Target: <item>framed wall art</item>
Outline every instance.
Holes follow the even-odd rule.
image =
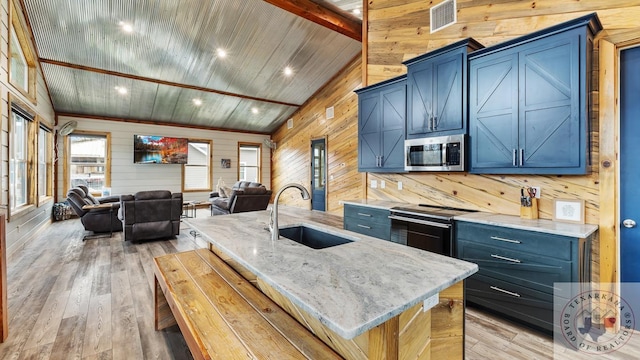
[[[554,199],[554,205],[553,220],[555,221],[570,222],[584,224],[585,220],[585,204],[584,200]]]
[[[231,159],[221,159],[221,168],[230,168],[231,166]]]

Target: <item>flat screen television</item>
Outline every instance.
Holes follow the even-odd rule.
[[[188,139],[162,136],[134,135],[134,163],[145,164],[186,164],[188,155]]]

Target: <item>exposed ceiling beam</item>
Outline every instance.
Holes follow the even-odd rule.
[[[274,100],[261,98],[218,90],[214,89],[191,85],[156,79],[113,71],[107,70],[81,65],[43,58],[39,58],[40,63],[60,66],[80,70],[115,76],[136,80],[144,81],[158,84],[206,92],[220,94],[220,95],[236,97],[244,99],[294,107],[298,107],[301,105]]]
[[[362,42],[362,24],[359,20],[352,19],[332,10],[321,6],[309,0],[262,0],[280,8],[318,24],[340,33],[358,41]]]

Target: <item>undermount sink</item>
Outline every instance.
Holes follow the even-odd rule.
[[[301,225],[299,226],[294,226],[282,228],[279,229],[280,236],[284,237],[314,249],[322,249],[352,242],[354,241],[344,237],[326,232],[306,226]]]

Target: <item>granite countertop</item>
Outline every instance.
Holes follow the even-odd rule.
[[[546,219],[523,219],[518,216],[496,214],[490,213],[478,212],[461,215],[454,218],[457,221],[464,221],[490,225],[507,227],[517,229],[540,232],[558,235],[580,238],[586,238],[598,230],[598,226],[591,224],[580,224],[559,222]]]
[[[342,229],[342,218],[334,215],[291,207],[279,206],[279,228],[302,224],[349,238],[354,242],[324,249],[315,250],[285,238],[272,242],[267,228],[269,211],[262,211],[198,218],[184,219],[186,223],[218,248],[324,324],[330,329],[346,339],[354,338],[475,273],[479,269],[475,264],[347,231]]]

